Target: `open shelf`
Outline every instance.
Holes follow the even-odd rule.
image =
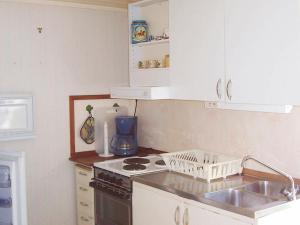
[[[139,62],[145,63],[147,61],[158,60],[163,66],[166,55],[170,55],[169,39],[154,40],[146,42],[131,44],[131,35],[130,37],[129,55],[130,83],[130,87],[163,87],[170,86],[170,77],[169,68],[162,67],[156,68],[138,68]],[[129,5],[129,29],[131,30],[132,21],[139,20],[145,20],[149,27],[149,34],[155,37],[162,36],[165,31],[169,29],[169,4],[168,0],[146,0],[134,3]]]
[[[153,41],[145,42],[134,44],[131,45],[134,47],[138,47],[149,46],[154,45],[167,44],[169,43],[169,39],[163,39],[165,40],[161,40],[155,41],[155,40]]]

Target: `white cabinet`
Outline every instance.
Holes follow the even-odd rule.
[[[210,101],[224,101],[223,86],[225,82],[224,67],[224,0],[190,0],[186,1],[178,0],[170,0],[170,34],[171,42],[170,46],[171,58],[171,75],[172,97],[176,99],[201,100]]]
[[[266,104],[300,104],[300,91],[299,87],[300,79],[300,66],[299,62],[300,58],[300,7],[298,0],[226,0],[225,9],[225,40],[226,82],[232,82],[228,84],[229,93],[232,97],[228,102],[237,103]]]
[[[201,225],[205,223],[205,225],[251,225],[251,223],[246,223],[236,219],[211,211],[205,209],[200,207],[200,203],[184,199],[176,195],[167,192],[134,182],[133,189],[133,225],[181,225]]]
[[[77,206],[77,224],[80,225],[93,225],[95,224],[94,219],[94,191],[90,186],[89,188],[89,183],[91,180],[93,176],[93,172],[91,169],[82,167],[83,166],[77,166],[75,167],[76,179],[76,184]]]
[[[170,0],[170,24],[171,38],[170,42],[171,62],[171,75],[172,97],[176,99],[181,99],[211,101],[223,103],[262,105],[275,105],[300,104],[300,93],[298,85],[300,81],[300,5],[298,0],[193,0],[186,1],[176,0]]]
[[[246,223],[237,219],[232,218],[228,216],[222,215],[218,213],[204,209],[196,205],[197,203],[191,203],[193,201],[189,201],[190,203],[185,203],[184,208],[183,220],[183,225],[198,225],[202,225],[205,220],[205,225],[251,225],[251,223]],[[187,223],[185,224],[184,223],[185,221]]]
[[[181,203],[180,198],[172,194],[153,189],[143,185],[134,182],[133,187],[132,205],[133,209],[132,208],[133,214],[133,225],[173,225],[177,223],[174,221],[179,221],[181,212],[180,213]]]

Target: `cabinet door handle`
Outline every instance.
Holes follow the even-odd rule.
[[[175,224],[178,225],[180,224],[180,208],[178,205],[176,209],[175,208],[174,218]]]
[[[86,217],[82,216],[81,215],[80,219],[85,222],[89,222],[89,221]]]
[[[229,80],[226,87],[227,96],[230,101],[232,98],[231,90],[232,84],[232,80]]]
[[[222,97],[222,95],[220,89],[222,81],[223,80],[219,79],[216,86],[216,90],[218,98],[221,99]]]
[[[87,174],[83,172],[81,172],[80,170],[79,175],[86,176],[87,176]]]
[[[189,215],[188,208],[185,208],[185,209],[183,217],[183,225],[189,225]]]
[[[86,188],[82,187],[78,188],[82,191],[87,192],[89,190]]]
[[[88,207],[88,204],[83,202],[80,202],[80,205],[86,207]]]

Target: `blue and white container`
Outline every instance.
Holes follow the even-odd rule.
[[[135,44],[143,42],[148,42],[149,40],[149,30],[147,22],[144,20],[136,20],[132,22],[131,28],[132,44]]]

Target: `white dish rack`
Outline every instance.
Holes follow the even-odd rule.
[[[190,151],[185,151],[170,153],[161,154],[169,170],[192,176],[195,178],[205,179],[209,184],[211,180],[221,178],[225,178],[228,176],[237,174],[242,172],[242,165],[241,167],[242,158],[234,157],[221,154],[217,153],[207,152],[199,150],[188,150]]]

